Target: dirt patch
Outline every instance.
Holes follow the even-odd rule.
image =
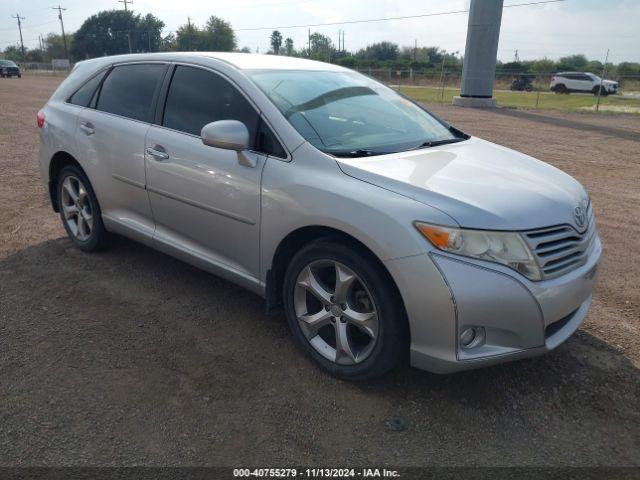
[[[237,287],[134,242],[120,240],[107,252],[91,255],[73,249],[50,206],[38,174],[36,113],[60,80],[47,76],[0,81],[0,104],[4,113],[0,126],[0,348],[0,464],[79,465],[384,465],[640,465],[640,294],[637,287],[640,279],[640,216],[640,143],[632,137],[640,132],[640,117],[545,113],[523,116],[438,105],[428,107],[467,132],[539,157],[578,178],[591,192],[605,253],[593,308],[582,329],[561,348],[544,357],[450,376],[438,376],[407,368],[367,384],[348,384],[323,375],[294,346],[281,313],[265,316],[262,300]],[[409,419],[406,431],[391,431],[385,423],[395,415]]]

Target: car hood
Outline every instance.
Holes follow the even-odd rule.
[[[605,85],[616,85],[618,82],[610,80],[604,80],[601,82]]]
[[[362,158],[337,158],[338,165],[345,174],[380,187],[387,189],[438,209],[452,217],[461,227],[481,229],[508,230],[526,230],[561,224],[569,224],[579,229],[574,216],[574,209],[579,205],[586,209],[588,202],[588,195],[582,186],[570,176],[560,170],[532,157],[474,137],[458,143],[400,153]]]

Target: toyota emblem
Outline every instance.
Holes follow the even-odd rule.
[[[579,205],[574,208],[574,216],[577,226],[581,229],[585,227],[586,223],[586,214],[585,209],[581,206]]]

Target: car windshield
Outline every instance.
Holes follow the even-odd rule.
[[[0,66],[10,66],[14,67],[17,66],[13,61],[5,60],[0,60]]]
[[[338,156],[348,156],[355,157],[389,153],[459,141],[465,138],[456,130],[450,128],[410,101],[399,95],[391,89],[356,72],[340,71],[293,71],[264,70],[247,72],[252,80],[272,101],[292,125],[304,138],[321,151]]]

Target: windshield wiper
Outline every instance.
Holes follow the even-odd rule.
[[[449,144],[456,143],[466,140],[466,138],[453,138],[450,139],[426,141],[414,148],[414,150],[424,148],[428,148],[443,145]]]
[[[351,151],[347,151],[327,152],[332,155],[338,157],[343,157],[352,158],[372,156],[379,155],[383,152],[375,152],[371,150],[365,149],[358,149]]]

